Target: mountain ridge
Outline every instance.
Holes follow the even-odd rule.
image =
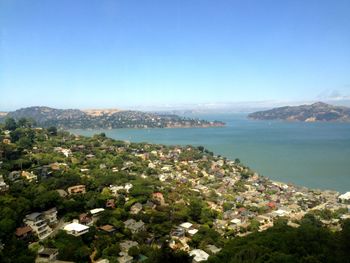
[[[275,108],[268,110],[255,112],[248,115],[249,118],[257,120],[282,120],[291,121],[314,122],[350,122],[350,108],[342,106],[335,106],[322,102],[317,102],[309,105],[291,106],[287,106]]]
[[[25,118],[29,118],[33,120],[43,127],[55,126],[66,129],[100,129],[129,128],[160,128],[205,127],[216,127],[226,125],[222,122],[218,121],[209,121],[197,119],[186,118],[172,114],[160,114],[138,111],[111,109],[94,109],[90,110],[68,109],[58,109],[45,106],[32,106],[9,112],[5,115],[0,117],[3,120],[8,117],[16,119]]]

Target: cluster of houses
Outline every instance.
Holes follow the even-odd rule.
[[[150,150],[146,149],[128,149],[129,145],[110,148],[116,154],[128,152],[143,163],[147,163],[146,169],[158,171],[153,174],[139,174],[144,178],[151,176],[158,178],[164,186],[168,186],[175,191],[180,191],[182,185],[187,192],[178,198],[182,199],[192,193],[201,195],[209,207],[217,212],[220,216],[212,222],[213,228],[223,236],[244,236],[256,230],[263,231],[273,226],[275,220],[281,217],[288,219],[288,225],[298,227],[297,222],[307,213],[314,210],[328,209],[335,212],[340,209],[347,210],[334,220],[323,221],[326,226],[338,227],[341,219],[350,218],[350,192],[341,195],[334,191],[320,191],[272,181],[253,172],[236,162],[220,157],[211,158],[205,155],[200,158],[184,158],[187,152],[193,151],[193,147],[160,147]],[[40,239],[44,239],[52,234],[57,228],[66,231],[69,235],[80,236],[86,234],[106,208],[115,208],[115,200],[112,198],[106,201],[105,208],[96,208],[82,214],[71,222],[59,224],[56,207],[46,211],[35,212],[26,215],[23,221],[23,226],[16,230],[16,237],[21,238],[26,238],[34,233]],[[199,262],[206,261],[210,254],[218,253],[221,249],[210,243],[205,250],[191,248],[190,242],[201,226],[192,222],[184,222],[173,228],[170,234],[169,246],[173,249],[181,249],[193,256],[193,262]],[[159,206],[166,206],[168,202],[161,192],[153,192],[148,202],[144,204],[137,202],[130,207],[130,214],[135,215],[143,211],[146,205],[152,208]],[[23,179],[33,182],[37,181],[38,177],[34,171],[12,171],[4,178],[11,182]],[[119,244],[121,248],[119,262],[132,262],[133,258],[127,253],[132,246],[138,246],[137,241],[125,240]],[[130,218],[124,221],[124,227],[134,234],[146,230],[146,225],[143,221]],[[56,189],[62,197],[79,194],[86,194],[86,185],[73,185],[65,189]],[[54,151],[68,158],[74,157],[75,152],[80,152],[85,149],[85,145],[76,145],[71,148],[54,147]],[[122,185],[109,185],[108,190],[115,199],[122,192],[128,194],[133,187],[132,183],[126,183]],[[109,169],[113,172],[122,171],[136,174],[131,170],[137,161],[125,161],[121,167],[109,167],[105,164],[100,164],[100,169]],[[41,176],[55,170],[66,170],[70,168],[64,163],[54,163],[43,167],[40,171]],[[57,250],[44,249],[39,254],[43,257],[56,258]],[[0,193],[8,192],[9,186],[0,174]],[[113,233],[117,230],[111,225],[105,225],[98,228],[107,233]],[[80,168],[81,176],[86,176],[90,171],[86,166]],[[95,154],[90,153],[85,156],[86,160],[95,158]],[[177,200],[187,204],[189,200]]]
[[[321,220],[325,225],[340,229],[340,219],[350,218],[350,192],[341,195],[334,191],[320,191],[273,181],[254,173],[248,174],[249,170],[237,163],[218,157],[209,160],[205,156],[198,160],[180,160],[181,153],[189,149],[176,147],[164,152],[160,150],[154,150],[149,153],[136,153],[138,157],[149,162],[148,167],[160,171],[157,176],[160,181],[170,186],[185,184],[189,185],[192,191],[199,193],[204,196],[209,207],[219,212],[221,216],[213,222],[214,228],[224,236],[233,235],[242,236],[247,235],[256,230],[263,231],[273,226],[275,220],[282,217],[288,220],[288,225],[295,227],[299,226],[297,222],[307,213],[316,210],[328,209],[334,212],[342,208],[342,213],[339,218],[335,218],[331,220]],[[190,222],[186,222],[174,228],[170,235],[171,239],[169,245],[174,249],[180,249],[190,252],[191,250],[187,243],[198,230]],[[209,198],[214,190],[216,198]],[[203,252],[196,259],[205,258]],[[158,156],[151,160],[150,155]],[[140,203],[136,209],[141,210]],[[166,202],[162,200],[162,205]]]

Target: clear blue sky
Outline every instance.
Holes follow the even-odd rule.
[[[63,108],[122,107],[137,105],[274,100],[312,100],[322,93],[335,90],[340,94],[349,95],[350,91],[350,0],[157,0],[0,0],[0,110],[9,110],[32,105],[44,105]]]

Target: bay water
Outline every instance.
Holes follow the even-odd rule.
[[[272,121],[262,121],[250,120],[243,114],[218,114],[216,115],[192,115],[186,117],[196,117],[208,120],[218,120],[226,122],[226,127],[203,128],[144,129],[83,130],[70,130],[74,133],[89,136],[103,132],[109,137],[116,139],[137,142],[144,142],[171,145],[188,145],[203,146],[217,155],[221,155],[231,159],[239,158],[242,162],[260,174],[268,177],[273,180],[314,188],[336,190],[341,192],[350,191],[350,123],[315,123]]]

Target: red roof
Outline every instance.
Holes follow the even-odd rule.
[[[30,226],[27,226],[23,227],[17,228],[15,233],[17,237],[18,236],[19,237],[25,235],[33,230],[32,229]]]

